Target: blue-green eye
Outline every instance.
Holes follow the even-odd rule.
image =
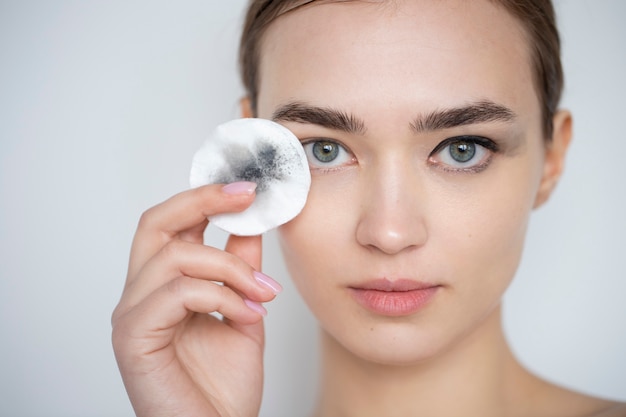
[[[311,168],[333,168],[348,164],[354,160],[354,156],[341,145],[335,141],[329,140],[314,140],[303,143],[303,147]]]
[[[466,141],[461,141],[448,145],[448,152],[450,157],[455,161],[459,163],[465,163],[470,161],[475,156],[477,151],[477,147],[475,143],[470,142]]]
[[[474,136],[459,136],[446,139],[439,144],[431,153],[428,160],[433,164],[450,171],[470,171],[475,172],[480,171],[486,168],[490,162],[493,154],[498,151],[498,147],[496,143],[487,138]]]
[[[339,147],[336,143],[325,141],[314,142],[311,150],[314,157],[319,161],[325,163],[329,163],[336,159],[339,153]]]

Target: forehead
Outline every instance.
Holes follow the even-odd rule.
[[[462,101],[494,97],[513,105],[530,95],[538,103],[533,87],[529,47],[520,23],[503,8],[488,0],[397,0],[393,1],[317,1],[288,12],[271,23],[261,43],[259,109],[271,107],[281,100],[294,99],[323,102],[333,105],[356,105],[360,103],[413,101],[410,105],[457,105]]]

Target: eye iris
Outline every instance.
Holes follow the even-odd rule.
[[[339,151],[339,147],[335,144],[331,142],[321,141],[323,142],[317,142],[313,144],[312,152],[316,159],[317,159],[321,162],[330,162],[334,160],[338,155]]]
[[[470,161],[474,156],[476,152],[476,147],[474,143],[468,142],[462,141],[464,142],[458,142],[450,145],[449,150],[450,156],[456,161],[462,163]]]

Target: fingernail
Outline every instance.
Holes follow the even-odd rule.
[[[281,285],[276,281],[270,277],[258,271],[253,271],[253,275],[257,282],[258,282],[264,286],[270,288],[274,294],[279,294],[283,289]]]
[[[267,310],[259,303],[251,301],[252,300],[245,299],[244,302],[250,309],[258,313],[262,316],[266,316],[267,314]]]
[[[234,182],[226,185],[222,187],[222,191],[226,194],[233,195],[237,195],[244,194],[251,195],[256,190],[257,184],[253,182],[243,181],[238,182]]]

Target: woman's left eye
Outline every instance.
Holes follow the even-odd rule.
[[[333,140],[321,139],[319,140],[313,140],[303,143],[303,147],[311,168],[336,168],[350,163],[354,161],[354,156],[345,147]]]
[[[431,164],[438,166],[447,171],[460,172],[479,172],[486,168],[489,164],[494,153],[498,151],[498,147],[496,143],[489,139],[483,137],[473,136],[459,136],[446,139],[439,144],[431,153],[428,159]]]

